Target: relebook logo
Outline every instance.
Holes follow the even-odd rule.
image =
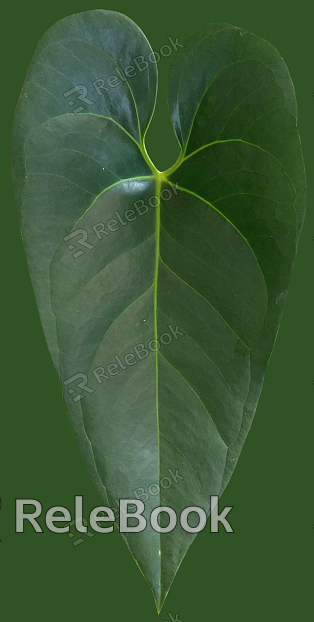
[[[207,521],[207,515],[204,509],[198,506],[190,506],[183,509],[179,517],[173,508],[166,506],[161,506],[153,509],[150,513],[149,522],[153,530],[159,533],[169,533],[179,526],[188,533],[198,533],[206,527]],[[71,525],[56,526],[58,522],[72,522],[80,533],[87,533],[87,526],[83,524],[83,496],[75,496],[75,516],[73,521],[69,510],[63,506],[54,506],[48,509],[45,514],[45,522],[49,531],[61,534],[69,532]],[[119,499],[119,532],[124,533],[141,533],[148,527],[148,520],[143,514],[145,510],[145,503],[138,499]],[[37,520],[43,512],[42,504],[37,499],[16,499],[16,533],[24,533],[25,522],[29,521],[36,533],[42,533],[43,530]],[[115,517],[113,509],[105,506],[99,506],[91,510],[89,517],[89,525],[95,532],[104,534],[113,532],[114,528]],[[210,512],[208,521],[210,522],[210,532],[217,533],[221,522],[226,532],[233,533],[233,529],[226,517],[234,506],[226,506],[219,515],[219,497],[214,495],[210,497]],[[168,525],[161,526],[159,520],[161,514],[167,515]],[[108,526],[104,526],[99,523],[112,523]],[[31,510],[28,506],[33,506]]]

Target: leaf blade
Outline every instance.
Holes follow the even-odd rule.
[[[119,13],[92,11],[62,20],[43,37],[35,54],[17,110],[14,132],[15,183],[24,239],[36,297],[52,357],[65,388],[64,397],[77,440],[94,483],[106,505],[115,506],[117,498],[145,498],[146,531],[122,535],[153,591],[159,611],[179,566],[196,534],[183,531],[179,525],[168,534],[159,534],[149,526],[149,513],[156,507],[173,506],[178,514],[187,506],[203,507],[208,515],[210,495],[220,495],[231,477],[256,409],[267,363],[277,332],[304,213],[305,182],[303,161],[296,126],[296,103],[291,78],[279,54],[270,44],[247,32],[225,24],[209,25],[191,36],[175,58],[169,81],[169,103],[182,154],[178,164],[163,174],[157,171],[145,153],[144,138],[154,107],[156,92],[156,65],[124,81],[120,76],[128,64],[151,53],[150,45],[137,26]],[[86,108],[77,115],[68,114],[69,97],[81,92]],[[117,69],[121,84],[106,91],[103,76]],[[91,83],[99,98],[90,105],[83,87]]]

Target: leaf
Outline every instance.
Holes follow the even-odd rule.
[[[169,506],[179,515],[185,507],[199,506],[209,513],[210,495],[221,495],[233,472],[257,405],[268,359],[276,338],[304,214],[305,174],[296,121],[296,103],[292,82],[281,56],[270,44],[248,32],[225,24],[212,24],[193,34],[176,55],[169,76],[169,106],[181,150],[179,161],[165,173],[158,172],[146,153],[144,138],[154,109],[156,94],[156,65],[151,60],[152,50],[140,29],[124,15],[98,9],[58,21],[42,38],[30,66],[16,112],[13,141],[14,184],[24,243],[36,298],[49,349],[64,388],[66,406],[87,467],[105,505],[114,507],[118,499],[143,498],[147,520],[153,508]],[[159,611],[177,570],[195,535],[184,531],[178,523],[173,532],[157,533],[149,524],[143,532],[122,535],[153,591]],[[196,527],[199,520],[191,514],[190,525]],[[167,526],[167,518],[161,514],[161,526]]]

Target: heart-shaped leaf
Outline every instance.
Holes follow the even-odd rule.
[[[94,482],[106,506],[115,507],[117,499],[143,499],[147,520],[155,507],[172,507],[178,516],[185,507],[197,506],[209,513],[210,495],[220,495],[229,481],[254,415],[266,368],[279,325],[304,213],[305,174],[296,122],[296,103],[292,82],[282,57],[269,43],[245,31],[225,24],[210,25],[193,34],[176,55],[169,77],[169,106],[182,153],[177,163],[166,172],[159,173],[146,154],[144,139],[153,111],[156,94],[156,59],[144,35],[131,20],[115,12],[99,10],[75,15],[60,21],[43,36],[29,69],[16,112],[13,145],[14,183],[26,252],[40,315],[53,361],[64,386],[65,401],[78,442]],[[196,533],[187,533],[179,523],[168,534],[155,531],[149,523],[144,531],[123,534],[130,550],[152,588],[159,611],[176,572]],[[191,513],[189,526],[196,528],[199,518]],[[166,527],[168,519],[162,513],[160,527]]]

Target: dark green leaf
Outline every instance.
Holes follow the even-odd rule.
[[[146,502],[145,517],[156,507],[171,506],[178,515],[188,506],[199,506],[209,513],[209,496],[221,494],[231,476],[255,412],[267,364],[278,329],[304,213],[305,177],[299,138],[296,127],[296,101],[289,73],[279,53],[267,42],[247,32],[224,24],[210,25],[192,35],[175,57],[169,80],[169,107],[182,152],[177,163],[163,174],[156,170],[145,150],[144,137],[152,115],[156,94],[156,65],[149,60],[152,50],[138,27],[122,14],[99,10],[72,16],[59,22],[43,36],[30,67],[16,113],[13,144],[14,181],[23,237],[36,298],[51,355],[64,387],[64,397],[77,439],[93,480],[105,504],[114,507],[117,499],[141,497]],[[128,547],[152,588],[159,611],[180,563],[195,535],[184,532],[179,523],[171,533],[159,534],[148,525],[144,532],[124,534]]]

